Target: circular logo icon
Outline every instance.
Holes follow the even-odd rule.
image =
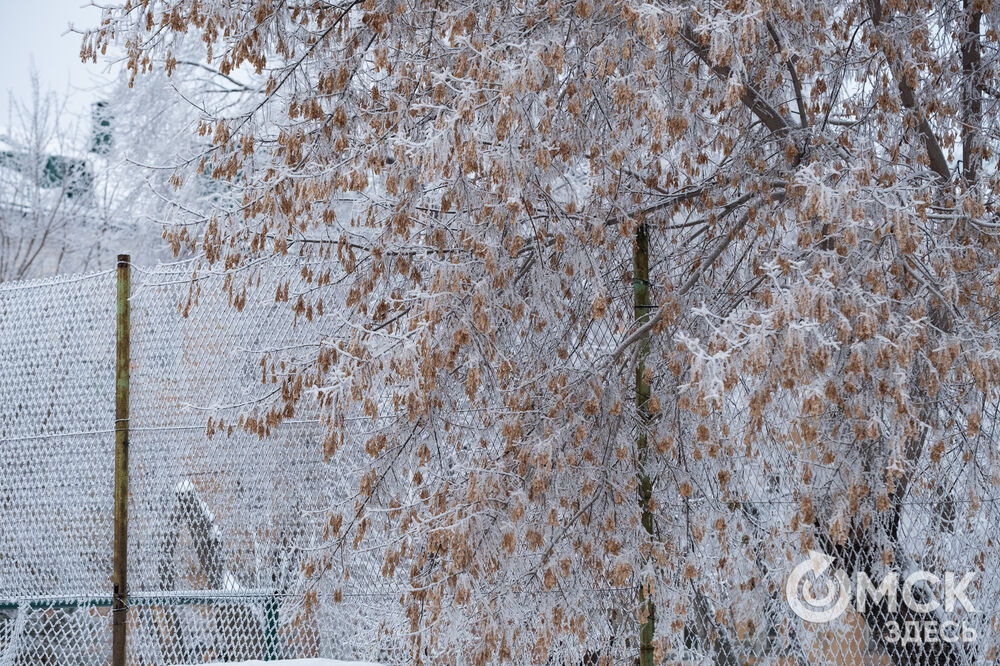
[[[836,619],[844,613],[850,602],[850,580],[845,570],[837,569],[824,576],[833,561],[833,557],[810,549],[808,558],[801,562],[793,569],[786,582],[785,588],[786,598],[793,612],[804,620],[815,623],[825,623]],[[818,591],[822,591],[822,596],[817,595]]]

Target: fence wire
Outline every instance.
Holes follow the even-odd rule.
[[[322,450],[315,413],[288,420],[266,439],[240,430],[208,437],[208,415],[220,420],[250,410],[274,388],[260,382],[260,359],[265,352],[277,363],[292,358],[311,332],[275,300],[273,281],[266,281],[240,316],[221,289],[222,276],[204,276],[193,282],[190,266],[146,270],[135,266],[132,274],[131,323],[128,655],[130,664],[174,664],[329,655],[361,656],[355,632],[381,621],[347,598],[341,613],[325,618],[323,639],[314,608],[304,607],[300,552],[321,537],[318,528],[335,493],[321,484]],[[0,285],[0,502],[0,664],[104,664],[110,655],[114,451],[115,273],[107,273]],[[182,312],[190,296],[199,306]]]
[[[296,277],[299,266],[277,266],[251,290],[242,313],[231,307],[219,274],[192,278],[189,266],[134,269],[132,282],[128,644],[130,664],[170,664],[322,656],[408,663],[405,618],[398,609],[403,582],[382,576],[382,551],[377,539],[341,566],[351,574],[339,587],[340,603],[309,603],[313,589],[301,570],[310,551],[321,548],[328,509],[352,502],[365,458],[348,447],[324,461],[323,428],[308,401],[267,438],[225,427],[270,397],[275,385],[260,381],[262,356],[276,368],[307,358],[316,339],[329,334],[274,301],[275,283]],[[995,661],[1000,580],[987,574],[997,567],[998,507],[973,478],[921,475],[899,512],[872,512],[865,533],[818,545],[837,557],[835,565],[820,559],[803,569],[801,534],[789,528],[800,508],[796,478],[785,472],[804,463],[777,446],[752,457],[729,454],[730,484],[726,493],[712,493],[714,468],[706,465],[703,479],[691,472],[692,493],[663,502],[659,521],[681,565],[656,572],[677,595],[657,608],[657,656],[662,663],[730,665],[767,664],[977,664]],[[115,274],[105,273],[0,286],[0,664],[104,664],[110,656],[114,441]],[[789,605],[785,586],[790,577],[802,575],[792,594],[820,599],[837,585],[835,567],[869,574],[876,587],[892,569],[905,576],[919,570],[978,574],[967,590],[977,609],[937,608],[921,615],[908,612],[903,597],[844,607],[824,622],[810,622]],[[636,585],[614,588],[597,578],[579,601],[591,619],[586,646],[554,646],[548,663],[563,663],[563,652],[588,665],[632,663],[638,649]],[[589,347],[597,354],[616,348],[627,328],[620,322],[593,330]],[[922,580],[909,591],[917,603],[929,601],[932,581]],[[996,470],[994,450],[976,451],[982,471]],[[615,302],[628,301],[628,285],[612,276]],[[626,247],[612,272],[629,270]],[[734,428],[745,417],[736,406],[728,417]],[[377,426],[369,421],[359,427],[359,442]],[[725,532],[705,534],[722,520]],[[210,438],[208,417],[219,424]]]

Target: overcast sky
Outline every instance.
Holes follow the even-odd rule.
[[[0,68],[0,126],[6,126],[8,119],[8,94],[27,101],[31,91],[29,70],[33,60],[43,87],[68,96],[68,108],[71,112],[89,115],[89,104],[98,97],[95,89],[101,80],[107,78],[104,64],[82,64],[79,56],[81,36],[68,31],[71,24],[79,31],[99,23],[100,10],[85,6],[88,0],[0,0]]]

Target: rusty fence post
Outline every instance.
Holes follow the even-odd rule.
[[[635,378],[635,400],[638,417],[636,450],[638,491],[642,526],[648,539],[649,553],[646,557],[651,557],[654,537],[653,513],[651,506],[653,484],[648,469],[650,453],[647,438],[647,430],[650,420],[649,404],[651,393],[649,379],[646,375],[646,362],[650,349],[650,332],[647,331],[638,341],[638,355]],[[650,320],[651,302],[649,272],[649,238],[647,225],[644,221],[639,226],[636,234],[633,255],[634,324],[640,328]],[[645,580],[640,580],[638,598],[640,606],[639,654],[638,666],[653,666],[655,654],[653,643],[656,617],[654,602]]]
[[[126,659],[127,609],[127,562],[128,484],[129,410],[130,318],[130,255],[122,254],[117,258],[116,357],[115,382],[115,430],[114,520],[112,626],[112,666],[125,666]]]

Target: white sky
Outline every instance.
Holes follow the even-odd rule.
[[[50,89],[60,95],[67,95],[67,111],[89,118],[90,103],[98,98],[95,89],[99,82],[106,79],[105,64],[82,64],[79,56],[81,35],[68,32],[70,24],[80,31],[98,24],[101,10],[86,6],[88,0],[0,0],[0,105],[0,126],[7,125],[9,94],[26,102],[31,94],[30,67],[33,60],[39,75],[42,90]]]

